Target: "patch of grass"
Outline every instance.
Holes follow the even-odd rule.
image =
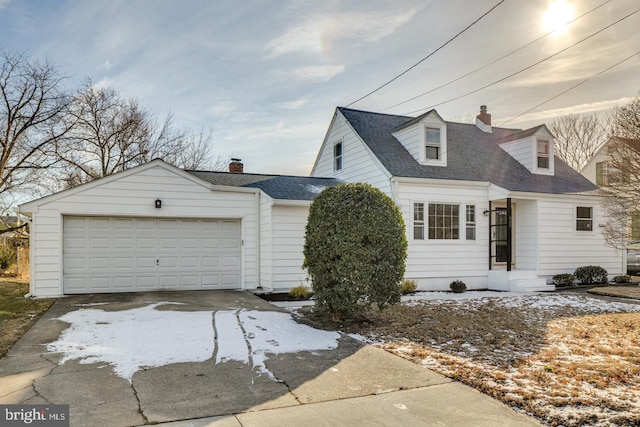
[[[0,279],[0,357],[3,357],[9,350],[32,325],[39,318],[48,310],[55,301],[54,299],[44,299],[36,300],[25,298],[23,296],[29,292],[29,283],[22,281]]]
[[[510,299],[419,301],[363,313],[360,317],[333,323],[319,309],[307,308],[298,311],[317,326],[361,334],[377,342],[382,348],[472,387],[534,416],[548,425],[575,427],[588,425],[601,427],[637,425],[640,414],[638,399],[640,395],[640,310],[626,313],[607,312],[610,302],[602,301],[599,309],[589,307],[587,299],[583,299],[584,307],[580,304],[539,306],[544,295],[520,300]]]

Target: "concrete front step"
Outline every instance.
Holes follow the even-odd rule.
[[[509,282],[509,287],[512,292],[529,292],[550,291],[555,291],[555,286],[551,284],[547,284],[546,280],[541,278],[524,278],[522,279],[514,279]]]
[[[489,273],[489,278],[488,289],[493,290],[516,292],[527,292],[550,291],[555,290],[555,286],[547,284],[545,279],[538,277],[536,270],[514,270],[510,271],[502,270],[491,270]]]

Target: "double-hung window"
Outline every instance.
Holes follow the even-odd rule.
[[[459,205],[454,204],[436,203],[429,203],[428,209],[428,238],[436,240],[452,240],[460,238],[460,224]]]
[[[576,209],[576,231],[593,231],[593,207],[587,207],[578,206]]]
[[[537,140],[537,165],[538,169],[549,169],[550,165],[549,145],[549,141],[543,140]]]
[[[425,158],[431,160],[441,160],[441,143],[440,128],[425,127]]]

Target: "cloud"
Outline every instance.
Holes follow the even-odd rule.
[[[581,114],[607,110],[611,108],[628,103],[635,98],[631,97],[624,97],[618,99],[579,104],[561,108],[552,109],[529,113],[518,118],[518,120],[512,123],[515,124],[535,122],[539,123],[553,120],[559,117],[571,114]]]
[[[105,60],[105,61],[101,66],[101,68],[109,70],[112,66],[111,62],[109,60]]]
[[[11,1],[12,0],[0,0],[0,9],[2,9],[6,7]]]
[[[114,79],[105,77],[93,84],[93,87],[97,89],[101,89],[111,87],[115,87],[115,81]]]
[[[306,53],[326,53],[330,51],[335,43],[342,40],[347,40],[365,42],[372,42],[377,41],[394,32],[413,17],[418,12],[414,7],[405,12],[392,14],[386,11],[364,13],[360,12],[342,13],[338,15],[328,15],[314,16],[306,22],[289,29],[285,33],[269,42],[266,46],[267,56],[271,58],[286,54],[299,52]]]
[[[318,82],[326,82],[336,75],[342,72],[347,68],[343,65],[329,65],[325,66],[311,66],[295,68],[290,73],[295,77],[306,80],[310,80]]]
[[[279,103],[278,106],[285,109],[297,109],[307,104],[309,100],[301,98],[296,100],[291,101],[287,101]]]

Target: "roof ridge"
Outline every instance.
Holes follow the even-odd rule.
[[[241,173],[236,172],[220,171],[193,170],[185,170],[183,171],[190,173],[215,173],[232,175],[237,176],[250,176],[270,178],[284,177],[295,178],[302,178],[325,179],[335,179],[332,177],[317,177],[301,175],[294,175],[272,174],[248,173],[243,172]]]
[[[356,112],[369,114],[376,115],[393,117],[410,119],[414,119],[415,117],[404,115],[385,113],[376,112],[364,110],[348,108],[349,107],[337,107],[340,111],[344,111],[344,110]]]

